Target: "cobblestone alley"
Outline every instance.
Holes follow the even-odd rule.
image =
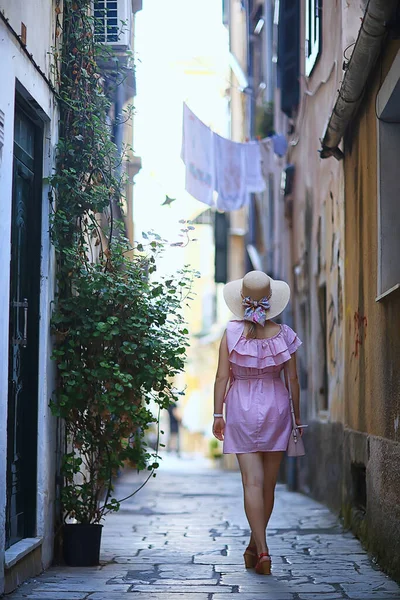
[[[278,484],[274,511],[267,533],[273,567],[272,576],[260,576],[244,568],[242,556],[249,534],[242,507],[242,491],[239,473],[210,469],[205,462],[187,457],[181,460],[166,456],[156,477],[138,494],[123,505],[119,514],[108,517],[103,531],[102,566],[94,568],[53,567],[35,580],[29,581],[9,596],[9,600],[117,600],[140,598],[147,600],[223,600],[233,594],[241,600],[366,600],[371,599],[384,600],[400,598],[400,588],[375,565],[352,534],[344,531],[335,517],[325,507],[302,495],[288,492],[283,484]],[[119,482],[118,492],[124,496],[138,485],[138,475],[128,471]]]

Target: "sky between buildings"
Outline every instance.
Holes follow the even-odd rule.
[[[135,179],[134,205],[135,239],[143,232],[151,229],[173,241],[179,241],[179,220],[192,218],[207,208],[184,191],[184,166],[180,158],[182,133],[182,105],[185,100],[194,112],[215,131],[227,136],[228,119],[226,90],[229,86],[228,53],[228,33],[222,22],[222,0],[144,0],[142,12],[137,13],[135,45],[137,72],[137,96],[135,100],[135,153],[142,158],[142,169]],[[171,270],[181,263],[183,251],[172,248],[168,256],[168,265]],[[167,195],[177,199],[171,206],[160,206]]]

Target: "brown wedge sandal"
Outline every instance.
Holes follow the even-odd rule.
[[[251,546],[249,545],[246,549],[243,555],[246,569],[252,569],[256,566],[258,559],[256,546]]]
[[[262,553],[258,555],[258,560],[256,565],[255,568],[256,573],[266,575],[270,575],[271,573],[271,556],[267,553]]]

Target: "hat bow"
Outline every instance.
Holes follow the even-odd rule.
[[[250,321],[257,324],[264,326],[265,322],[267,318],[267,312],[270,308],[269,300],[270,296],[265,296],[258,300],[253,300],[250,296],[242,297],[242,303],[244,307],[244,320]]]

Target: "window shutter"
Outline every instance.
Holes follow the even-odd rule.
[[[279,86],[281,90],[281,109],[287,116],[292,117],[294,111],[297,107],[299,103],[299,70],[300,50],[299,46],[300,14],[300,2],[295,0],[280,0],[280,7],[278,33],[278,56]]]

